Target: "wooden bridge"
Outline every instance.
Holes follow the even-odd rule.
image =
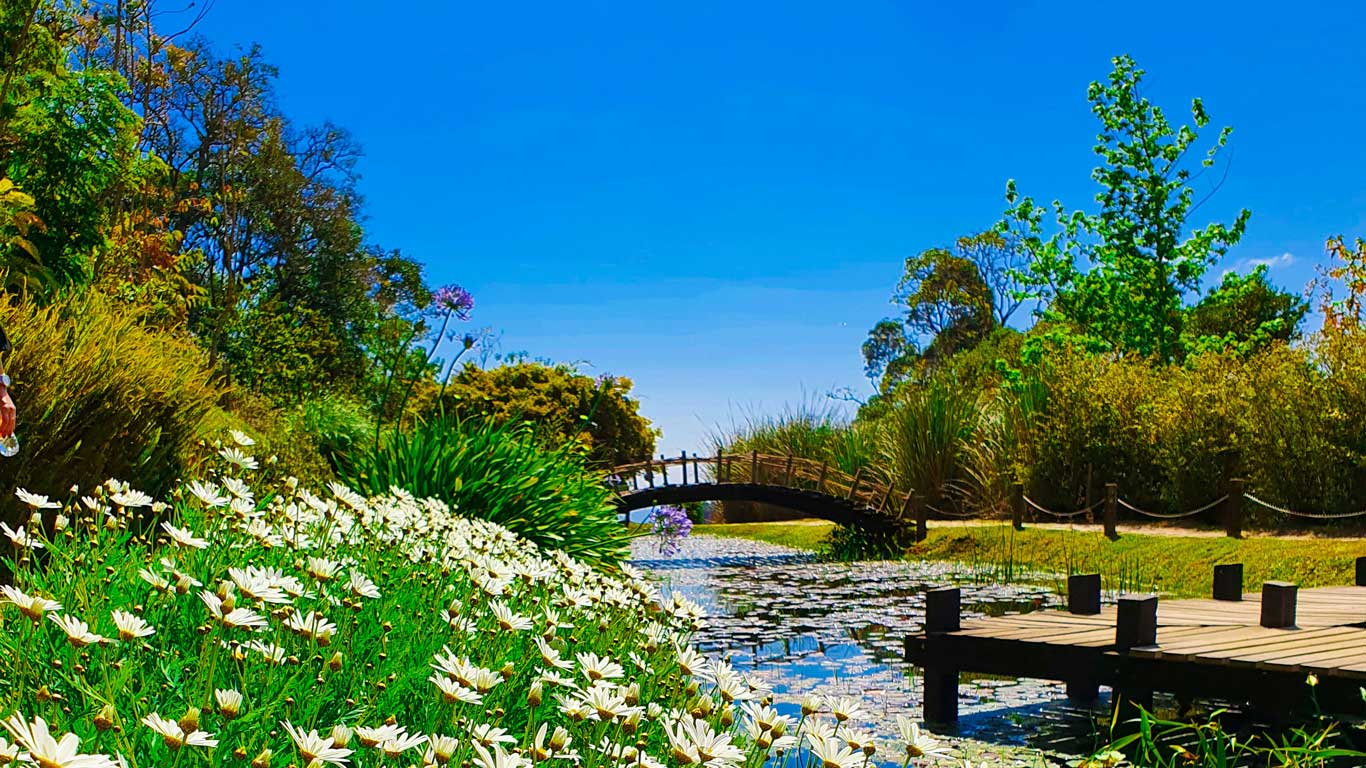
[[[617,467],[609,475],[609,484],[617,491],[616,508],[623,513],[654,506],[703,501],[749,501],[775,505],[839,524],[878,533],[902,531],[916,524],[923,535],[928,508],[914,493],[901,493],[860,469],[850,475],[827,463],[790,456],[776,456],[753,452],[746,454],[720,454],[711,457],[689,456],[684,452],[680,457],[653,459]]]

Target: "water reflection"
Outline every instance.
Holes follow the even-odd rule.
[[[908,562],[821,563],[805,553],[742,540],[696,537],[673,559],[653,559],[643,546],[635,564],[659,575],[664,593],[679,592],[706,608],[710,624],[695,639],[700,650],[714,657],[728,658],[736,668],[757,673],[773,685],[778,708],[795,715],[802,695],[811,692],[859,697],[865,710],[860,724],[888,739],[893,738],[897,713],[919,718],[921,693],[917,670],[904,662],[904,637],[922,627],[925,591],[951,583],[962,586],[965,616],[997,616],[1059,605],[1050,587],[1031,585],[1003,586],[973,583],[971,572],[953,564]],[[1000,677],[964,675],[960,684],[961,710],[958,746],[969,755],[981,750],[1006,764],[1037,765],[1037,757],[1027,758],[1008,747],[1029,747],[1059,754],[1078,754],[1095,746],[1094,719],[1089,712],[1068,704],[1062,684]],[[879,756],[893,754],[890,741],[879,749]]]

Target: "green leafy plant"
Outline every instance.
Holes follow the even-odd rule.
[[[397,486],[419,497],[437,498],[448,503],[459,515],[496,522],[544,548],[560,549],[581,560],[599,566],[612,566],[625,558],[631,536],[610,503],[611,492],[589,468],[582,450],[576,445],[547,446],[527,423],[444,417],[387,435],[377,450],[353,452],[345,461],[342,474],[351,486],[366,493],[384,493]]]

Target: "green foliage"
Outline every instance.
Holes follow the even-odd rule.
[[[1125,752],[1133,753],[1134,765],[1148,768],[1249,768],[1256,766],[1279,766],[1283,768],[1323,768],[1327,766],[1359,765],[1366,754],[1340,745],[1344,740],[1336,724],[1314,729],[1294,728],[1279,739],[1228,732],[1220,720],[1225,712],[1218,709],[1202,722],[1184,722],[1158,718],[1146,710],[1140,710],[1133,733],[1118,739],[1099,754],[1080,763],[1080,768],[1107,768],[1126,764]]]
[[[1272,286],[1267,279],[1267,266],[1259,265],[1251,273],[1241,276],[1232,272],[1225,274],[1220,285],[1187,311],[1182,340],[1188,351],[1226,351],[1244,356],[1265,347],[1276,341],[1289,341],[1299,336],[1299,327],[1310,307],[1304,299]]]
[[[366,493],[383,493],[396,486],[417,496],[442,499],[461,515],[498,523],[542,547],[560,549],[585,562],[606,567],[622,561],[628,553],[629,534],[611,503],[611,492],[589,466],[581,446],[547,447],[528,423],[444,417],[420,424],[408,431],[389,433],[378,450],[351,453],[343,473],[348,485]]]
[[[965,476],[963,461],[965,448],[976,427],[977,409],[972,394],[950,383],[937,379],[924,386],[908,388],[901,394],[889,414],[878,424],[883,467],[889,479],[900,492],[913,491],[923,496],[928,503],[937,505],[961,487]]]
[[[96,294],[79,294],[39,307],[31,303],[7,303],[0,307],[0,321],[16,348],[6,366],[14,380],[13,395],[20,412],[21,452],[17,457],[0,461],[0,498],[12,499],[16,486],[42,493],[63,492],[74,483],[87,488],[111,476],[136,482],[150,491],[164,492],[182,473],[191,457],[203,417],[221,396],[199,351],[188,342],[144,330],[111,301]]]
[[[710,437],[714,451],[730,454],[752,452],[780,456],[789,455],[821,461],[829,461],[833,467],[847,474],[875,465],[877,461],[877,446],[873,433],[865,428],[852,426],[833,402],[808,400],[793,406],[789,406],[775,415],[749,411],[727,429],[715,431]]]
[[[576,444],[586,449],[590,463],[599,467],[611,467],[642,460],[653,453],[657,433],[638,412],[639,402],[630,395],[633,384],[629,378],[606,375],[595,378],[579,373],[569,366],[521,362],[485,369],[468,363],[451,379],[442,397],[433,408],[463,419],[484,418],[499,422],[523,420],[534,424],[539,437],[550,444]]]
[[[1068,211],[1056,200],[1051,207],[1057,230],[1046,236],[1043,223],[1049,210],[1017,192],[1013,180],[1007,187],[1008,210],[999,231],[1015,233],[1032,260],[1023,275],[1029,295],[1049,302],[1044,316],[1067,323],[1084,336],[1110,348],[1170,360],[1180,356],[1184,295],[1195,291],[1204,273],[1242,237],[1250,213],[1243,209],[1232,224],[1213,223],[1193,230],[1187,221],[1204,200],[1196,200],[1193,182],[1214,165],[1232,130],[1225,127],[1193,172],[1186,161],[1198,138],[1197,130],[1210,122],[1200,99],[1193,100],[1191,108],[1193,126],[1172,127],[1162,110],[1142,95],[1142,72],[1128,56],[1117,57],[1108,82],[1092,82],[1087,96],[1102,126],[1095,152],[1103,159],[1091,176],[1101,187],[1098,212]]]
[[[310,437],[318,446],[323,455],[336,467],[347,456],[365,446],[373,434],[374,419],[364,404],[350,396],[333,393],[326,393],[305,400],[286,411],[285,418],[292,427]]]

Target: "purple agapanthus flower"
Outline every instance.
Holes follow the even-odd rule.
[[[439,310],[452,313],[459,319],[463,321],[468,320],[474,305],[474,299],[471,293],[459,285],[453,284],[436,289],[432,295],[433,305]]]
[[[660,554],[667,557],[676,554],[681,548],[682,540],[690,534],[692,527],[692,522],[683,509],[677,506],[663,506],[655,509],[650,518],[654,535],[657,536]]]

